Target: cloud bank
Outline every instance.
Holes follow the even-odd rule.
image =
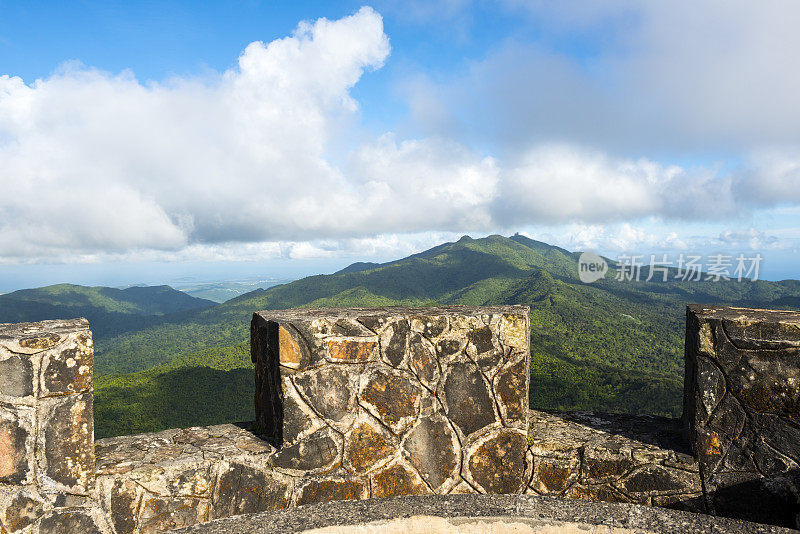
[[[713,165],[688,167],[621,155],[616,139],[633,139],[646,113],[665,103],[681,111],[653,136],[667,136],[670,128],[686,127],[690,116],[700,116],[696,135],[749,131],[754,124],[744,119],[757,115],[777,125],[768,140],[775,143],[793,140],[800,120],[786,110],[787,87],[800,88],[796,70],[777,72],[763,83],[784,83],[769,102],[754,84],[742,86],[753,71],[723,81],[736,84],[721,103],[709,77],[696,62],[688,67],[699,88],[683,91],[661,42],[679,22],[669,11],[648,11],[636,40],[654,34],[642,53],[619,65],[619,58],[603,59],[621,81],[645,68],[638,63],[661,65],[640,83],[625,87],[635,93],[661,87],[655,98],[632,111],[609,99],[598,80],[558,56],[519,47],[506,48],[475,64],[466,77],[440,87],[423,82],[411,91],[410,109],[427,129],[427,136],[402,140],[390,132],[365,142],[359,124],[359,108],[350,91],[362,77],[385,64],[391,49],[380,14],[367,6],[345,19],[304,22],[287,38],[248,44],[231,70],[198,78],[176,78],[161,82],[141,82],[130,72],[112,74],[69,63],[51,76],[29,84],[10,74],[0,78],[0,262],[165,252],[181,258],[224,257],[235,249],[251,255],[323,256],[329,248],[347,242],[359,247],[403,249],[389,235],[425,232],[485,232],[536,224],[597,224],[655,217],[671,220],[720,220],[755,209],[800,204],[800,154],[787,149],[754,146],[747,134],[737,137],[745,154],[736,169]],[[485,134],[507,148],[501,155],[487,154],[453,130],[468,122],[485,129]],[[770,33],[760,26],[742,38],[727,14],[715,34],[725,31],[731,39],[764,39],[764,50],[775,46]],[[695,44],[711,55],[720,53],[695,40],[704,26],[697,24],[675,58],[691,56]],[[757,107],[729,116],[722,112],[741,104]],[[664,27],[651,28],[657,14],[667,17]],[[452,88],[466,79],[470,92]],[[470,120],[457,116],[473,109]],[[740,5],[739,16],[752,14]],[[545,14],[555,21],[562,12]],[[618,9],[635,9],[620,1]],[[712,110],[700,105],[713,100]]]

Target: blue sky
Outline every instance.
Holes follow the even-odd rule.
[[[787,0],[759,6],[751,2],[516,1],[362,2],[0,2],[0,189],[0,291],[64,281],[92,284],[167,283],[192,273],[205,280],[329,272],[354,261],[394,259],[460,236],[519,232],[575,250],[592,249],[611,256],[626,253],[762,253],[764,278],[800,278],[800,137],[800,75],[796,68],[800,7]]]

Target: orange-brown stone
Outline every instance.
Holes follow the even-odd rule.
[[[395,464],[372,476],[372,498],[392,497],[404,495],[417,495],[427,493],[426,489],[417,475],[401,464]]]
[[[383,422],[392,428],[396,432],[400,432],[409,426],[413,422],[413,418],[417,413],[422,389],[401,373],[389,373],[379,369],[370,378],[361,395],[362,400],[373,407]]]
[[[350,500],[361,499],[364,492],[364,484],[353,480],[313,480],[303,488],[302,492],[297,501],[297,505],[301,505],[333,501]]]
[[[380,433],[367,423],[361,423],[352,430],[348,438],[346,445],[347,449],[346,454],[349,462],[355,472],[360,473],[366,472],[373,466],[393,453],[394,449],[391,445]]]
[[[298,368],[301,363],[301,349],[298,343],[288,331],[282,326],[280,326],[278,331],[279,343],[279,352],[280,364],[292,368]]]
[[[345,361],[368,361],[377,345],[377,341],[367,340],[337,339],[326,339],[325,346],[331,359]]]

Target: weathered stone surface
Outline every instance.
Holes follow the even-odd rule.
[[[87,484],[93,473],[93,452],[92,367],[93,353],[91,332],[85,319],[13,324],[0,324],[0,484],[55,484],[46,488],[46,492],[68,491],[74,493],[85,493]]]
[[[298,506],[302,505],[333,501],[361,499],[366,498],[367,493],[367,489],[363,482],[353,479],[310,479],[302,488],[298,497],[297,502]]]
[[[371,371],[362,378],[362,384],[359,398],[362,404],[367,408],[396,434],[403,432],[413,423],[419,410],[422,393],[422,388],[414,383],[409,373],[379,368]]]
[[[99,534],[104,534],[92,515],[86,511],[81,509],[64,509],[62,510],[55,510],[49,513],[41,519],[38,526],[38,530],[40,534],[48,533],[59,534],[64,533]]]
[[[7,489],[0,489],[0,525],[3,525],[7,532],[11,533],[18,532],[35,523],[43,514],[45,510],[45,504],[40,497],[29,491],[21,489],[12,492]],[[2,513],[3,508],[6,510]]]
[[[410,324],[413,331],[421,333],[426,339],[433,339],[443,334],[448,329],[449,323],[448,317],[440,315],[420,315],[410,317]]]
[[[64,336],[80,332],[89,332],[89,323],[84,319],[71,319],[69,320],[52,320],[30,323],[0,324],[0,347],[14,353],[31,355],[40,353],[55,346],[61,342]]]
[[[118,534],[134,532],[137,526],[139,507],[141,503],[143,492],[142,488],[131,480],[117,479],[110,482],[111,486],[106,491],[106,508],[114,529]]]
[[[32,396],[34,393],[34,376],[33,361],[31,358],[20,355],[7,352],[0,352],[0,398],[5,397],[21,397]]]
[[[271,442],[280,448],[269,460],[276,470],[289,477],[322,477],[326,480],[352,480],[360,476],[369,476],[372,496],[424,491],[449,492],[462,485],[465,491],[484,491],[479,484],[461,479],[479,442],[504,436],[513,428],[523,437],[528,425],[528,309],[523,307],[456,307],[420,308],[324,308],[257,312],[251,326],[253,360],[256,364],[256,420],[263,425]],[[299,481],[292,502],[306,502],[303,491],[334,491],[332,483],[318,489]],[[503,459],[485,452],[481,464]],[[523,464],[523,475],[531,470]],[[524,457],[526,443],[519,449]]]
[[[315,432],[299,442],[291,446],[283,448],[272,457],[273,464],[277,467],[294,470],[314,472],[321,470],[328,470],[341,464],[341,452],[338,435],[332,430],[326,427]]]
[[[573,458],[553,458],[545,456],[541,457],[537,457],[534,466],[534,472],[530,487],[538,494],[543,495],[549,494],[560,495],[568,488],[578,480],[580,475],[580,461],[577,455]]]
[[[489,391],[477,366],[469,361],[458,361],[449,366],[444,383],[444,395],[448,408],[447,412],[448,416],[461,430],[465,437],[495,422],[495,416]]]
[[[434,491],[438,491],[448,480],[453,486],[457,481],[458,472],[460,465],[460,446],[455,432],[451,429],[448,421],[443,416],[422,417],[408,433],[402,444],[404,454],[410,464],[415,468],[422,478]]]
[[[88,392],[75,395],[48,398],[40,400],[39,431],[39,461],[43,475],[70,491],[84,492],[94,471],[94,459],[92,394]]]
[[[351,373],[339,366],[322,366],[324,367],[304,372],[291,378],[304,400],[325,420],[329,422],[340,422],[348,417],[353,418],[356,399],[355,384]]]
[[[397,447],[393,442],[392,437],[378,426],[366,420],[360,420],[345,438],[345,461],[352,473],[366,473],[388,461],[396,453]]]
[[[155,496],[148,496],[143,501],[139,524],[139,532],[143,534],[155,533],[196,524],[210,519],[208,500],[183,497],[174,497],[170,498]]]
[[[226,534],[242,532],[264,534],[325,532],[365,534],[369,532],[489,532],[541,533],[569,532],[617,534],[640,533],[656,534],[701,533],[755,534],[768,532],[790,534],[788,529],[701,515],[627,504],[593,503],[572,500],[524,495],[422,495],[383,500],[372,500],[361,503],[334,502],[278,512],[251,515],[197,526],[182,532],[198,534]]]
[[[686,431],[701,465],[710,511],[756,521],[773,521],[781,515],[780,524],[799,527],[800,501],[800,417],[800,313],[695,305],[687,308],[686,357],[686,378],[684,404]],[[759,501],[757,508],[746,504]]]
[[[373,338],[329,338],[324,340],[324,345],[327,351],[327,355],[329,359],[335,362],[345,362],[356,363],[368,361],[374,357],[378,344],[377,339]]]
[[[510,362],[500,369],[494,379],[495,398],[498,402],[503,421],[506,426],[525,429],[525,414],[528,408],[528,362],[526,358],[520,356],[516,361]]]
[[[283,428],[283,441],[284,445],[289,445],[295,443],[298,438],[320,428],[323,423],[301,397],[292,384],[288,384],[284,391],[283,404],[283,413],[284,417]]]
[[[688,447],[682,442],[680,421],[656,417],[582,412],[554,413],[530,411],[529,452],[533,459],[533,476],[529,483],[529,491],[542,495],[558,495],[587,500],[651,504],[701,512],[705,511],[697,462],[690,456]]]
[[[415,333],[410,337],[409,348],[409,366],[422,385],[430,389],[435,389],[440,373],[439,365],[436,356],[434,347],[431,342],[419,333]]]
[[[228,517],[245,513],[252,513],[261,511],[282,509],[288,507],[290,487],[288,483],[264,471],[240,463],[233,463],[220,474],[215,495],[212,501],[212,514],[214,518]]]
[[[417,474],[411,469],[399,462],[396,462],[371,475],[372,498],[393,497],[403,495],[414,495],[423,494],[428,492],[423,482]]]
[[[308,350],[300,334],[295,330],[288,327],[280,326],[278,329],[278,346],[279,360],[281,365],[294,369],[303,368],[308,364],[309,359]]]
[[[407,353],[408,340],[410,329],[409,322],[405,318],[392,323],[383,330],[380,338],[381,352],[383,359],[394,367],[399,367],[404,360]]]
[[[526,469],[525,458],[525,451],[527,444],[526,436],[518,432],[504,431],[478,444],[470,458],[468,466],[470,477],[485,491],[491,493],[518,493],[524,490]]]
[[[92,386],[93,352],[93,345],[91,333],[87,331],[68,335],[56,349],[44,352],[42,356],[41,396],[60,395],[72,393],[78,393],[91,390]]]
[[[32,482],[34,467],[33,454],[34,450],[33,429],[33,409],[26,407],[11,408],[0,405],[0,483],[17,484]]]

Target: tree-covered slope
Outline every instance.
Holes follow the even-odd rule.
[[[89,320],[95,337],[101,338],[129,331],[137,331],[158,323],[163,316],[188,310],[207,308],[216,304],[208,300],[196,298],[167,286],[132,287],[124,289],[105,287],[90,287],[68,284],[60,284],[40,288],[20,290],[0,296],[0,322],[23,322],[84,317]]]
[[[577,254],[517,235],[508,238],[497,236],[446,243],[410,257],[379,265],[361,265],[330,275],[314,276],[265,290],[256,290],[214,307],[165,316],[159,324],[103,340],[98,346],[96,373],[126,373],[97,378],[97,428],[100,435],[194,424],[208,424],[252,417],[252,373],[246,351],[251,313],[256,310],[311,306],[360,306],[454,304],[525,304],[531,306],[531,404],[541,408],[575,409],[586,408],[674,415],[679,415],[682,383],[684,311],[688,302],[722,303],[766,307],[796,306],[800,299],[800,282],[619,282],[610,276],[593,284],[582,284],[577,277]],[[205,396],[217,399],[224,388],[224,402],[206,401]]]

